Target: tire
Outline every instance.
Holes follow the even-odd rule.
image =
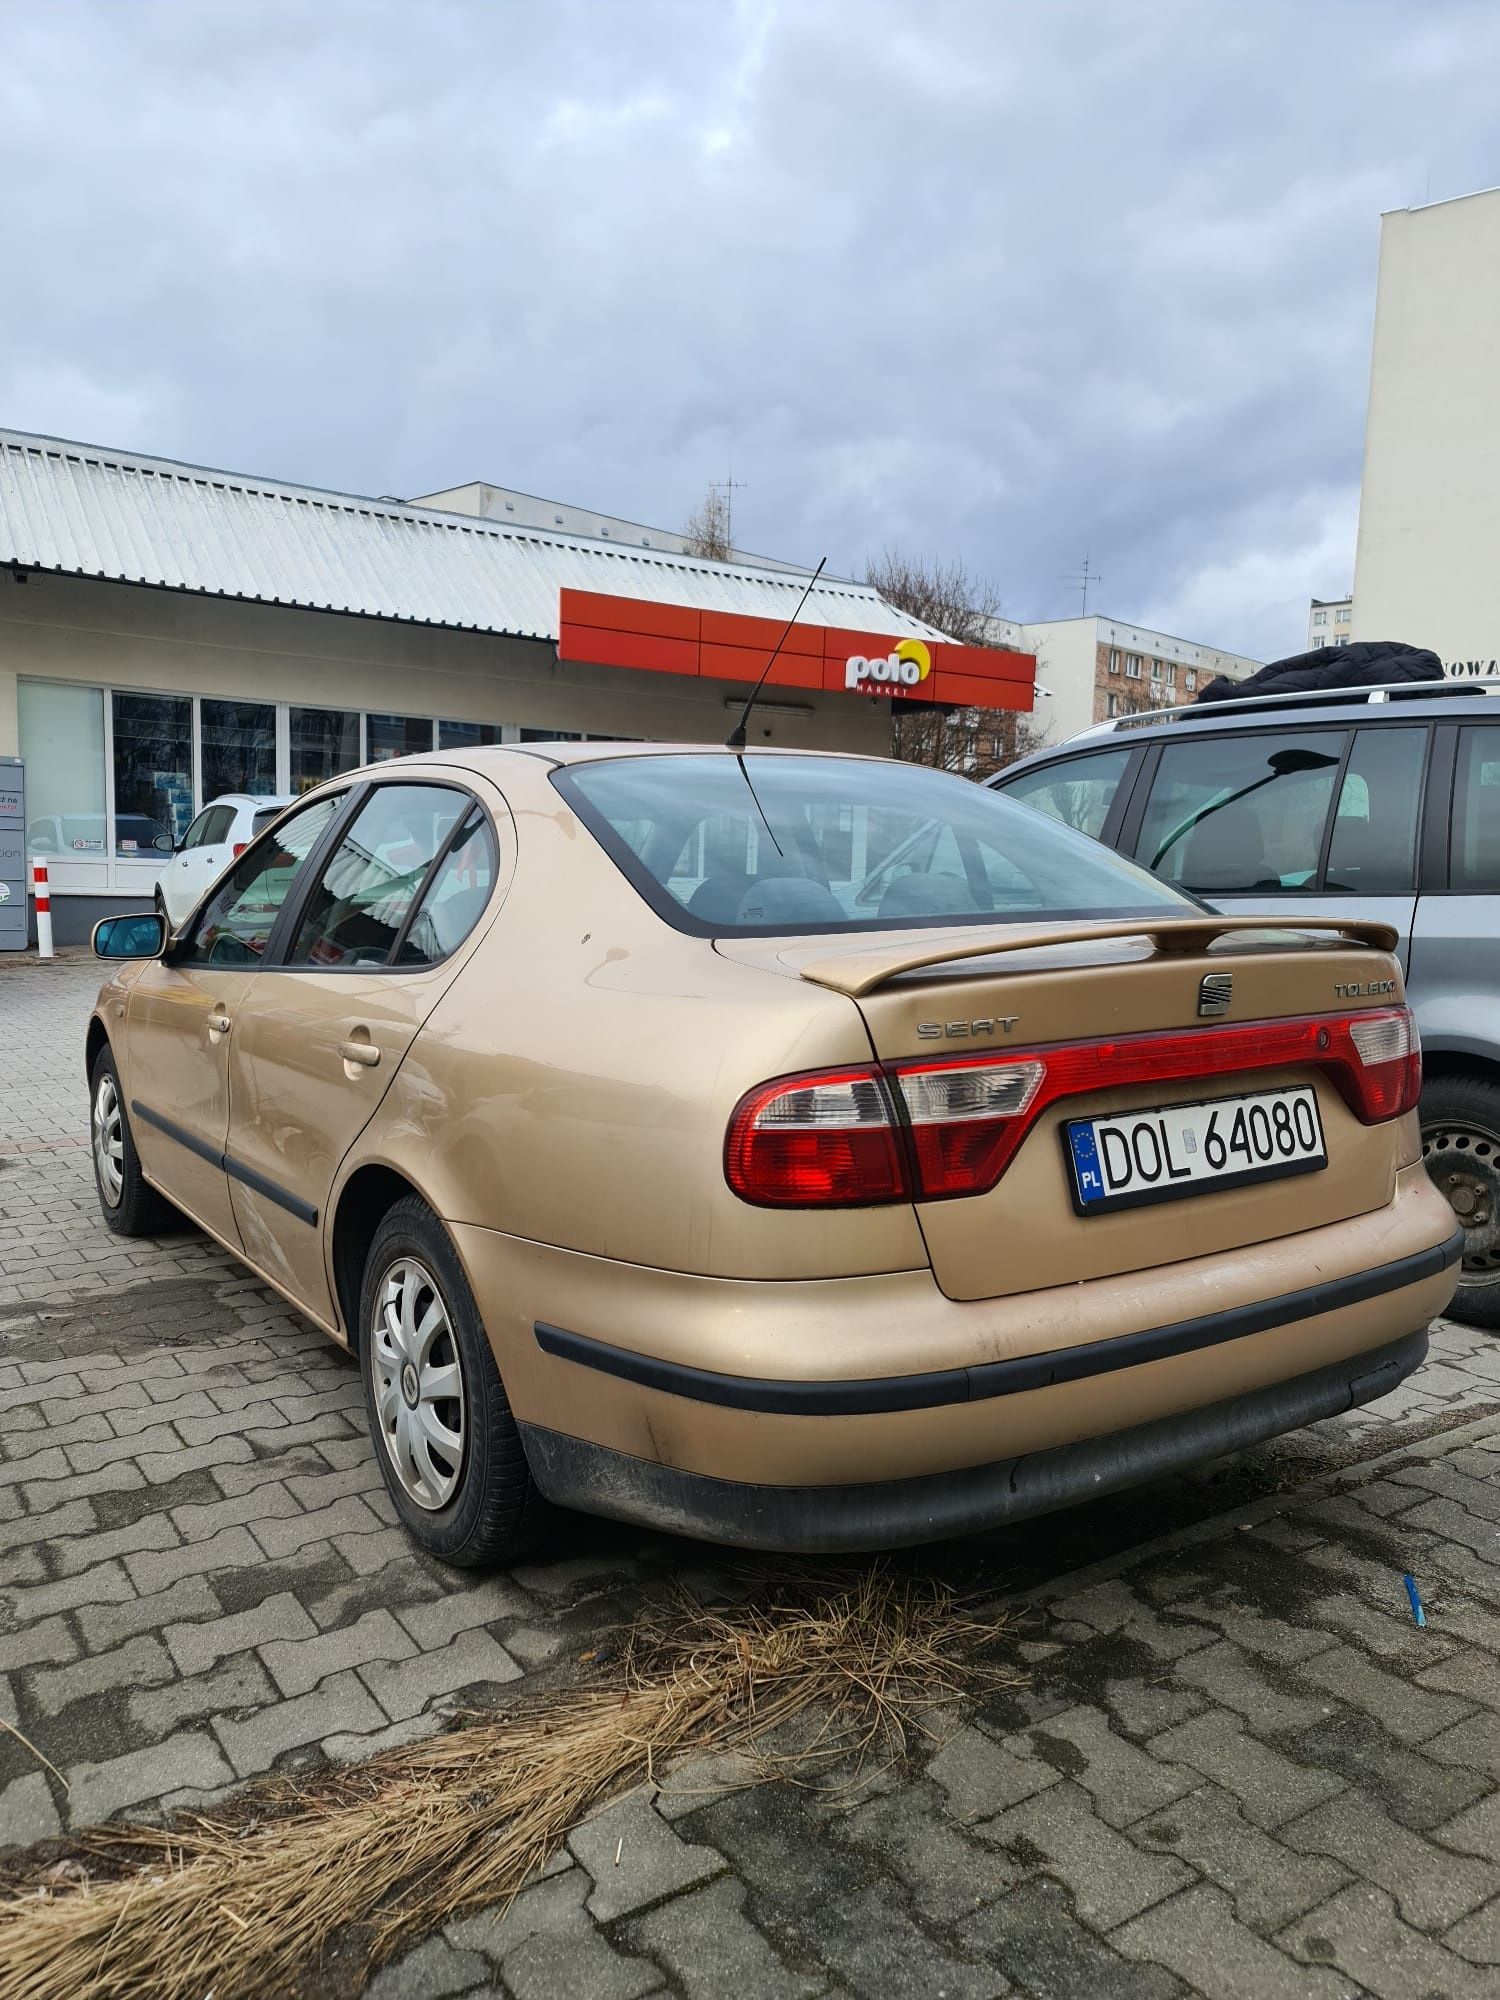
[[[162,1234],[173,1226],[178,1212],[144,1180],[135,1146],[112,1052],[107,1044],[97,1054],[90,1078],[90,1147],[97,1193],[105,1224],[112,1232],[129,1238]]]
[[[1424,1160],[1435,1183],[1449,1199],[1467,1232],[1461,1280],[1448,1313],[1455,1319],[1485,1329],[1500,1328],[1500,1085],[1472,1075],[1457,1074],[1434,1077],[1424,1088],[1420,1108]]]
[[[512,1561],[534,1545],[541,1531],[544,1505],[532,1479],[517,1426],[466,1276],[442,1223],[422,1199],[411,1195],[396,1203],[380,1223],[367,1256],[360,1298],[359,1355],[370,1434],[388,1493],[405,1527],[427,1553],[453,1567],[472,1568]],[[455,1394],[425,1395],[423,1377],[439,1377]],[[430,1323],[434,1305],[442,1322],[434,1331]]]

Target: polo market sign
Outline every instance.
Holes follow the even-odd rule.
[[[905,639],[898,642],[890,654],[882,657],[850,656],[845,662],[845,688],[850,691],[873,691],[877,686],[894,694],[912,694],[932,674],[931,652],[925,643],[915,639]]]

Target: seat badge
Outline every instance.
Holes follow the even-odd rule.
[[[1217,1017],[1227,1013],[1232,998],[1233,978],[1229,972],[1217,972],[1205,975],[1200,983],[1197,1010],[1200,1017]]]

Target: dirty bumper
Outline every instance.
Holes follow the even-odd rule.
[[[720,1542],[759,1549],[812,1552],[867,1550],[922,1543],[1012,1523],[1148,1481],[1369,1402],[1390,1393],[1427,1356],[1428,1336],[1425,1327],[1382,1347],[1237,1397],[1111,1434],[990,1464],[892,1481],[854,1485],[765,1486],[685,1472],[538,1426],[521,1425],[528,1460],[541,1491],[558,1504]]]

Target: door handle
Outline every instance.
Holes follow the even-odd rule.
[[[347,1040],[340,1044],[338,1053],[344,1062],[373,1068],[380,1060],[380,1050],[369,1041],[357,1040]]]
[[[221,1039],[229,1035],[231,1028],[231,1022],[228,1016],[221,1013],[208,1017],[207,1026],[209,1034],[212,1039]]]

